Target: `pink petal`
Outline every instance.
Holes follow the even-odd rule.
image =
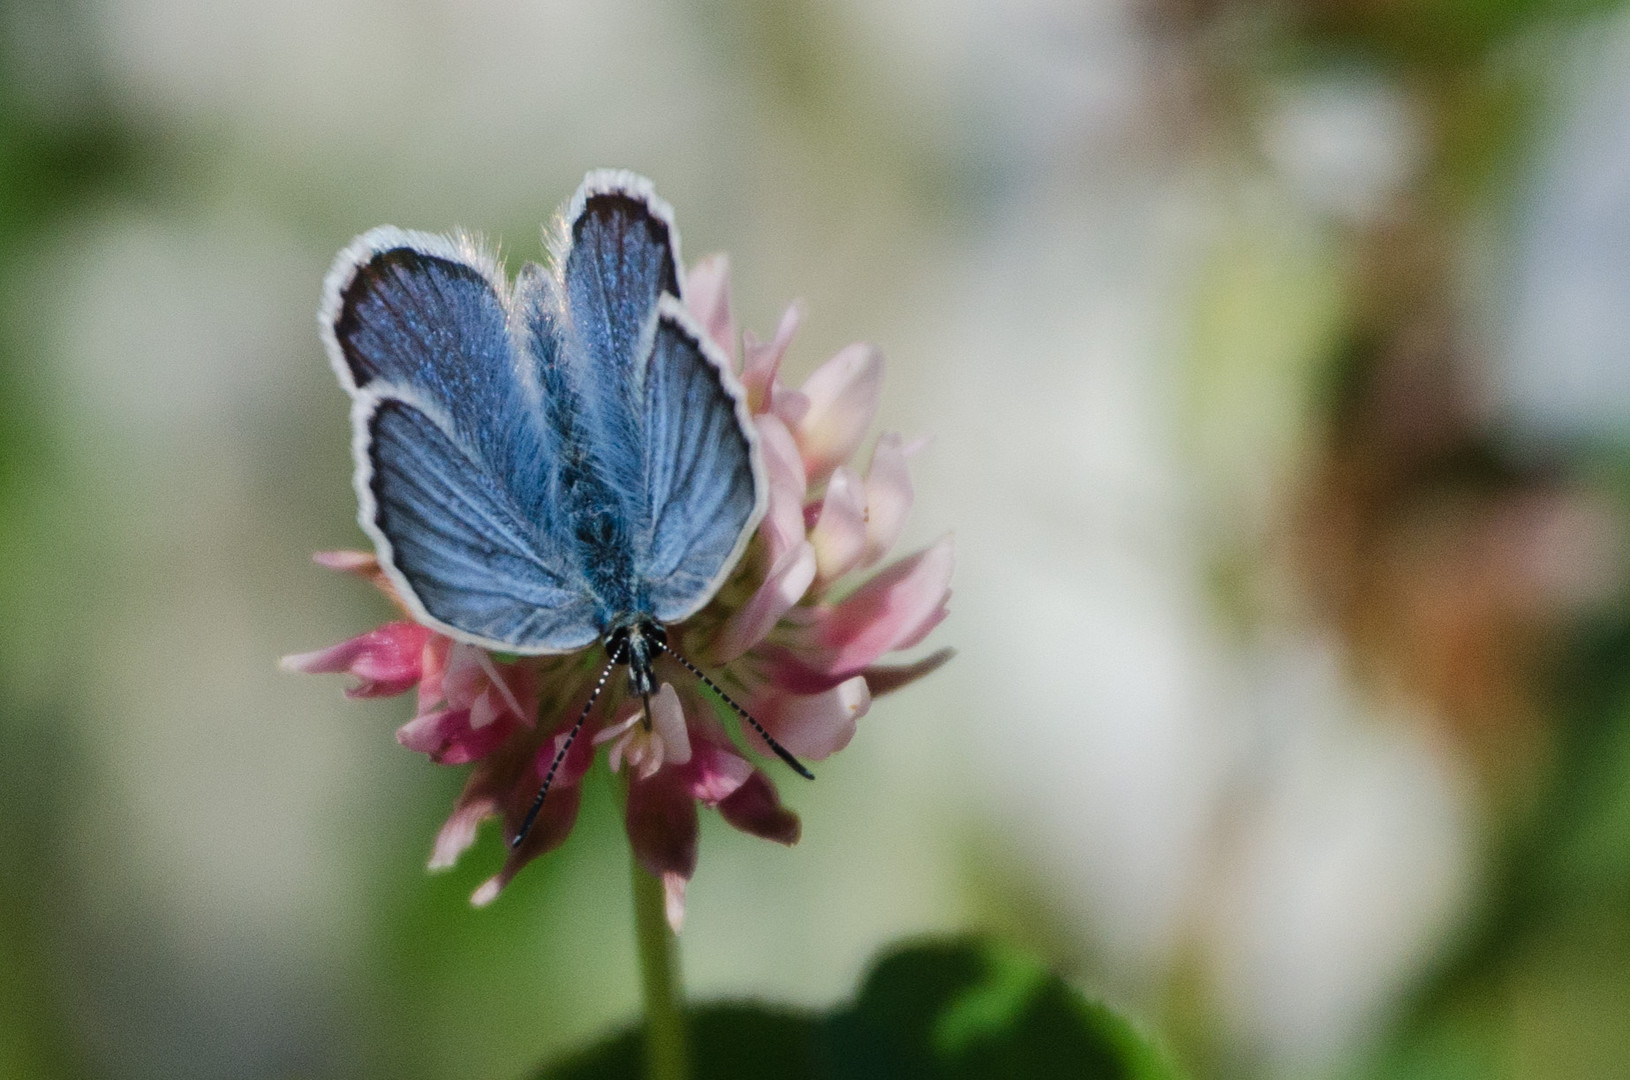
[[[897,433],[885,433],[877,439],[865,483],[866,540],[859,565],[863,567],[874,565],[887,555],[902,533],[913,501],[913,492],[903,442]]]
[[[823,693],[806,696],[770,693],[760,694],[752,711],[761,724],[788,750],[797,756],[813,760],[822,760],[846,746],[855,732],[856,721],[869,710],[870,696],[865,679],[857,675]],[[749,739],[768,753],[768,749],[755,733],[749,732]]]
[[[686,724],[686,716],[678,695],[670,683],[663,683],[651,700],[649,718],[638,701],[627,703],[633,706],[626,718],[601,730],[592,739],[594,745],[612,739],[616,741],[607,757],[611,772],[619,772],[624,759],[638,780],[648,780],[667,764],[682,766],[692,759],[692,747]]]
[[[847,461],[859,446],[875,415],[881,390],[883,363],[880,352],[870,345],[854,344],[842,350],[809,377],[801,391],[809,401],[808,410],[793,427],[800,449],[809,483],[817,486],[839,465]]]
[[[477,696],[486,686],[489,678],[487,666],[483,664],[484,652],[476,646],[461,642],[453,642],[447,651],[442,678],[442,692],[449,703],[464,706],[472,704]]]
[[[374,554],[354,549],[315,553],[312,558],[315,563],[328,569],[350,574],[367,580],[386,595],[399,608],[408,613],[399,596],[394,585],[383,572]]]
[[[777,382],[773,387],[770,411],[795,431],[810,411],[810,401],[801,391],[791,390]]]
[[[432,633],[425,646],[422,659],[423,671],[419,684],[417,712],[423,714],[441,706],[445,701],[443,684],[451,649],[456,643],[451,639]]]
[[[282,657],[279,665],[286,671],[306,673],[347,673],[356,677],[359,683],[345,692],[352,697],[393,696],[412,688],[421,678],[423,653],[432,631],[413,623],[398,622],[388,624],[327,649]]]
[[[721,253],[706,256],[693,266],[686,275],[683,287],[685,306],[708,335],[732,361],[732,367],[738,366],[735,324],[731,305],[729,260],[727,256]]]
[[[676,872],[666,872],[662,876],[665,897],[664,902],[666,918],[673,932],[677,934],[681,931],[685,912],[685,898],[688,881],[686,877]]]
[[[528,862],[559,847],[566,839],[575,823],[581,801],[581,788],[575,784],[562,787],[558,782],[551,790],[531,829],[519,849],[511,849],[499,873],[486,881],[472,894],[471,901],[477,908],[489,904]],[[532,800],[536,788],[521,787],[512,791],[506,799],[505,814],[505,841],[513,836]]]
[[[800,541],[797,545],[784,552],[751,598],[729,618],[710,647],[710,653],[717,663],[729,663],[762,641],[783,615],[801,599],[815,579],[817,568],[816,551],[809,542]]]
[[[823,585],[828,584],[858,564],[868,541],[867,506],[861,481],[846,467],[839,466],[832,474],[809,539],[815,550],[818,570],[818,581]]]
[[[619,740],[612,750],[609,763],[613,772],[619,772],[620,759],[625,760],[634,779],[641,780],[650,780],[663,765],[663,743],[650,737],[642,730],[637,732],[632,732]]]
[[[503,715],[514,715],[515,711],[510,709],[499,695],[491,688],[480,693],[468,710],[470,718],[469,722],[472,729],[481,729],[495,726],[495,722]]]
[[[813,695],[823,693],[848,680],[852,675],[837,675],[825,669],[813,666],[799,653],[780,645],[765,643],[756,648],[738,672],[750,680],[757,675],[756,685],[763,685],[766,692],[780,692],[795,695]]]
[[[749,331],[744,336],[744,361],[742,373],[742,382],[747,391],[750,408],[755,414],[769,412],[781,361],[803,318],[803,307],[796,301],[786,308],[770,343],[762,343]]]
[[[535,714],[537,706],[531,668],[523,663],[500,665],[493,660],[490,654],[481,652],[479,662],[488,679],[488,684],[484,693],[493,699],[495,707],[512,713],[523,720],[529,719]]]
[[[563,718],[561,727],[551,738],[545,739],[533,755],[530,774],[524,776],[516,790],[530,789],[530,794],[523,800],[528,807],[569,735],[571,725]],[[594,753],[594,741],[580,733],[571,746],[555,773],[551,786],[549,798],[553,798],[554,791],[561,786],[571,787],[577,785],[592,764]]]
[[[476,798],[462,799],[437,834],[429,866],[431,870],[445,869],[454,865],[459,855],[473,844],[481,821],[498,814],[497,800],[488,794]]]
[[[708,805],[716,805],[734,793],[752,774],[754,768],[733,749],[705,739],[698,739],[696,753],[689,765],[683,772],[683,782],[690,796]]]
[[[808,626],[799,628],[793,636],[795,650],[801,652],[812,666],[843,677],[860,671],[888,651],[909,647],[922,639],[946,614],[945,606],[954,560],[952,541],[948,535],[921,552],[893,563],[838,603],[813,609]]]
[[[871,695],[875,698],[895,691],[933,672],[954,657],[955,649],[943,648],[913,663],[904,665],[872,665],[863,670]]]
[[[517,721],[530,726],[534,721],[538,700],[534,667],[531,663],[498,664],[482,649],[433,634],[424,652],[423,673],[419,685],[418,714],[423,715],[444,707],[470,710],[470,727],[479,729],[500,718]]]
[[[472,723],[472,710],[468,708],[453,708],[421,715],[397,730],[397,739],[405,747],[426,754],[436,763],[452,765],[465,764],[487,756],[504,743],[517,725],[512,713],[479,726]]]
[[[926,638],[931,631],[948,616],[948,603],[952,592],[947,589],[938,608],[930,613],[912,628],[903,633],[888,651],[894,651],[912,648]]]
[[[687,879],[694,873],[698,851],[698,820],[694,801],[676,770],[662,770],[648,780],[635,779],[630,783],[625,815],[625,825],[636,859],[646,871],[658,876],[668,873],[676,873]]]
[[[624,711],[626,715],[612,723],[608,723],[592,736],[592,744],[597,746],[617,738],[627,732],[640,718],[641,711],[637,702],[625,702],[619,711]],[[613,764],[612,772],[617,772],[617,766]]]
[[[381,572],[377,558],[373,553],[356,550],[337,550],[335,551],[313,553],[312,561],[325,568],[366,578]]]
[[[718,809],[726,821],[739,830],[790,846],[799,841],[801,826],[797,815],[783,806],[773,785],[762,772],[755,770],[731,795],[719,802]]]
[[[788,548],[805,540],[803,506],[807,490],[802,462],[795,439],[782,421],[775,416],[760,416],[757,420],[769,491],[768,510],[761,530],[769,547],[772,560],[778,559]]]

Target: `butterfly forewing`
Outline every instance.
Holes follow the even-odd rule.
[[[434,235],[384,228],[368,233],[342,255],[329,279],[332,347],[339,353],[342,380],[380,395],[415,394],[441,408],[453,435],[497,471],[510,472],[515,461],[537,455],[536,442],[541,430],[518,399],[517,352],[511,337],[498,271],[471,247]],[[494,415],[517,415],[521,424],[493,424]]]
[[[553,252],[562,276],[571,329],[584,364],[597,384],[611,388],[624,379],[636,383],[647,355],[660,295],[681,296],[675,236],[670,209],[639,179],[627,174],[593,173],[568,208],[563,241],[569,246]]]

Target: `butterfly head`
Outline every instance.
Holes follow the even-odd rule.
[[[643,697],[655,693],[656,687],[651,664],[657,655],[666,650],[667,633],[662,625],[647,617],[636,617],[613,627],[603,638],[610,661],[628,665],[629,690],[631,694]]]

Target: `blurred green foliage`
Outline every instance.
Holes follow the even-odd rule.
[[[76,761],[59,716],[21,716],[0,685],[0,731],[8,748],[0,757],[0,857],[6,869],[0,876],[0,1076],[65,1078],[82,1075],[69,1018],[69,993],[60,967],[63,958],[56,948],[64,929],[51,902],[68,885],[54,851],[64,840],[60,814],[73,789],[69,782]]]
[[[23,495],[25,486],[40,483],[48,467],[49,449],[55,436],[28,376],[39,368],[29,361],[30,333],[39,329],[18,318],[8,293],[18,285],[11,277],[22,255],[80,210],[114,190],[139,191],[163,158],[160,141],[138,130],[120,114],[87,71],[58,71],[59,78],[80,83],[67,107],[44,109],[29,99],[12,68],[14,49],[0,49],[0,298],[9,317],[0,320],[0,508]],[[0,3],[0,28],[11,27],[24,3]],[[0,532],[19,517],[15,513],[0,515]]]
[[[1267,380],[1281,392],[1303,380],[1314,386],[1311,415],[1288,409],[1339,463],[1334,484],[1368,485],[1368,504],[1340,491],[1312,504],[1325,519],[1351,512],[1361,522],[1342,538],[1370,545],[1421,507],[1509,505],[1525,489],[1588,490],[1622,515],[1630,503],[1626,446],[1518,445],[1458,396],[1488,377],[1468,292],[1488,286],[1490,250],[1509,257],[1540,153],[1555,134],[1558,58],[1623,4],[1615,0],[1307,0],[1287,7],[1242,0],[1200,16],[1235,28],[1236,49],[1198,50],[1229,95],[1216,127],[1242,142],[1276,88],[1308,79],[1377,72],[1404,96],[1420,126],[1421,161],[1395,205],[1368,221],[1310,229],[1276,213],[1264,224],[1244,213],[1254,246],[1309,281],[1318,279],[1257,234],[1275,227],[1330,243],[1311,265],[1340,275],[1337,297],[1297,298],[1290,320],[1273,306],[1288,290],[1263,290],[1226,243],[1227,265],[1201,279],[1212,285],[1243,281],[1248,295],[1222,311],[1272,312],[1273,338],[1248,325],[1203,324],[1194,357],[1203,374],[1237,395],[1250,387],[1245,361],[1265,366],[1285,354],[1288,374]],[[1581,624],[1565,626],[1509,676],[1545,731],[1538,754],[1486,716],[1487,729],[1450,733],[1465,757],[1534,758],[1513,769],[1532,789],[1488,778],[1479,793],[1486,862],[1473,908],[1421,981],[1394,1003],[1372,1047],[1332,1071],[1355,1080],[1607,1080],[1630,1075],[1630,619],[1618,594]],[[1207,1074],[1255,1078],[1263,1065],[1205,1045],[1216,1031],[1215,1016],[1178,1017],[1174,1028]],[[1385,442],[1386,422],[1402,408],[1413,410],[1423,448]],[[1295,341],[1296,319],[1321,313],[1338,332]],[[1242,413],[1229,416],[1203,378],[1198,396],[1228,430],[1238,430]],[[1211,455],[1202,467],[1217,473],[1229,463]],[[1199,292],[1204,320],[1214,289]],[[1451,389],[1434,397],[1428,379]]]
[[[1513,37],[1537,26],[1554,25],[1615,9],[1617,0],[1349,0],[1307,0],[1296,9],[1299,33],[1311,44],[1360,54],[1420,71],[1451,71],[1461,64],[1479,61]]]
[[[43,115],[26,100],[11,67],[9,50],[0,49],[0,308],[10,317],[0,318],[0,611],[6,610],[20,578],[30,572],[25,506],[53,477],[55,431],[45,418],[31,355],[39,328],[15,317],[16,265],[53,228],[117,185],[130,185],[153,164],[138,134],[101,98],[89,92],[73,110]],[[61,1078],[82,1075],[61,941],[66,929],[57,903],[71,884],[56,853],[66,839],[62,825],[65,809],[77,789],[79,760],[72,725],[66,722],[70,698],[44,703],[24,703],[0,671],[0,866],[0,1037],[0,1076]],[[16,4],[0,5],[0,26],[10,25]]]
[[[1037,961],[990,940],[964,939],[913,943],[892,949],[877,961],[852,1002],[825,1013],[797,1012],[758,1004],[730,1003],[693,1008],[689,1018],[692,1065],[695,1080],[739,1080],[768,1076],[796,1080],[1178,1080],[1180,1074],[1146,1036],[1106,1006],[1087,999]],[[539,1074],[539,1080],[635,1080],[642,1075],[639,1029],[634,1029]]]
[[[1400,1020],[1373,1060],[1356,1068],[1352,1075],[1380,1080],[1610,1080],[1623,1076],[1630,1061],[1630,622],[1614,620],[1578,629],[1554,675],[1563,716],[1562,739],[1545,793],[1504,836],[1477,915],[1469,921],[1462,937],[1403,1009]]]

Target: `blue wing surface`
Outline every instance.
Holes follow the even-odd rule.
[[[591,173],[562,216],[551,272],[529,264],[510,294],[496,265],[467,245],[424,234],[375,229],[341,255],[326,284],[323,327],[334,366],[353,397],[361,520],[390,575],[419,615],[455,636],[491,647],[526,653],[565,651],[588,643],[625,615],[679,622],[706,604],[738,560],[763,512],[766,493],[751,418],[728,362],[698,329],[680,304],[678,238],[669,209],[638,176]]]
[[[676,299],[662,301],[645,379],[643,409],[644,534],[639,570],[652,614],[661,622],[677,622],[691,615],[710,599],[740,556],[764,512],[764,485],[742,392],[729,367]]]
[[[599,601],[603,626],[619,615],[645,612],[646,605],[634,573],[634,528],[642,483],[637,466],[641,435],[613,387],[604,385],[605,370],[583,360],[564,324],[556,283],[544,268],[530,263],[522,269],[515,291],[516,324],[529,352],[538,359],[536,371],[541,415],[555,452],[548,494],[555,540]]]
[[[602,629],[593,600],[573,575],[563,575],[537,552],[540,539],[534,526],[520,515],[504,487],[447,433],[448,422],[431,419],[430,410],[396,399],[363,397],[357,407],[358,430],[366,434],[366,494],[363,507],[386,542],[380,552],[410,585],[414,595],[431,618],[487,645],[520,652],[563,651],[593,642]]]
[[[526,383],[529,372],[511,338],[501,271],[471,246],[428,234],[385,228],[368,233],[341,255],[329,277],[323,322],[342,381],[355,390],[373,388],[378,394],[406,393],[437,404],[451,421],[453,433],[502,475],[525,477],[544,456],[534,400],[529,402]]]
[[[640,553],[630,546],[629,529],[638,535],[637,518],[644,503],[642,389],[661,295],[679,296],[680,279],[671,209],[655,195],[647,181],[626,172],[591,172],[562,214],[551,248],[560,282],[562,316],[556,328],[562,381],[570,383],[576,407],[568,420],[576,434],[561,437],[580,447],[597,482],[594,492],[601,511],[591,512],[583,499],[574,513],[587,545],[583,560],[609,604],[619,612],[647,612],[631,574]],[[612,545],[599,543],[601,534],[612,538]]]
[[[676,623],[705,605],[739,557],[762,513],[763,492],[749,416],[728,364],[698,332],[681,305],[677,234],[669,207],[653,193],[648,182],[629,173],[591,173],[564,212],[552,251],[560,277],[561,311],[555,326],[559,389],[545,376],[545,400],[574,400],[573,410],[549,413],[563,446],[577,447],[585,478],[571,486],[586,493],[571,511],[584,568],[612,614],[637,613]]]
[[[538,371],[550,363],[514,342],[501,271],[471,249],[441,237],[379,228],[340,255],[326,285],[323,325],[333,364],[356,402],[353,414],[361,524],[374,540],[387,572],[424,617],[456,637],[519,652],[561,652],[593,639],[600,626],[590,624],[585,586],[552,496],[558,454],[552,429],[543,420]]]
[[[670,208],[653,193],[648,182],[625,172],[600,172],[589,175],[566,210],[554,253],[564,286],[566,313],[583,363],[597,385],[612,389],[619,383],[638,384],[661,294],[681,296],[676,233]]]

